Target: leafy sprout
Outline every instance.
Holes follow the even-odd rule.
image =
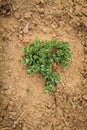
[[[29,74],[34,73],[32,72],[37,72],[41,73],[46,80],[46,84],[45,87],[44,92],[47,93],[53,89],[56,84],[60,81],[60,75],[52,70],[53,63],[58,63],[62,64],[63,67],[67,67],[69,64],[69,59],[71,58],[70,49],[70,44],[67,42],[61,42],[56,39],[49,41],[48,40],[43,42],[37,37],[34,42],[30,43],[29,45],[25,45],[23,49],[23,50],[25,54],[25,55],[22,60],[24,60],[22,61],[28,65],[27,72]]]

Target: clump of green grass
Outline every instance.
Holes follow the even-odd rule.
[[[58,63],[62,64],[63,67],[67,67],[69,64],[69,59],[71,58],[70,49],[70,44],[67,42],[61,42],[56,39],[48,41],[49,40],[44,41],[44,42],[42,41],[37,37],[33,43],[32,41],[29,45],[25,45],[23,49],[25,56],[23,58],[23,62],[24,62],[28,65],[27,72],[29,74],[34,73],[32,72],[37,72],[41,73],[46,80],[46,84],[45,87],[44,92],[47,93],[52,90],[57,83],[59,83],[60,79],[60,75],[52,70],[53,63]]]

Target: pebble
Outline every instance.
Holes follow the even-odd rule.
[[[11,41],[12,40],[11,36],[8,36],[8,40]]]
[[[84,14],[87,18],[87,9],[85,8],[83,8],[82,10],[83,16]]]
[[[25,13],[24,16],[25,19],[31,18],[31,14],[29,13]]]
[[[25,34],[28,33],[29,29],[29,24],[27,23],[23,30],[23,31]]]
[[[87,53],[87,47],[84,48],[85,53]]]
[[[38,4],[41,3],[43,4],[44,2],[44,0],[39,0]]]
[[[82,85],[85,85],[87,82],[87,80],[85,78],[82,82]]]
[[[59,25],[60,27],[65,26],[65,22],[63,21],[59,21]],[[69,29],[71,29],[70,26]]]
[[[53,6],[53,10],[56,10],[58,8],[54,7]]]
[[[54,38],[56,38],[56,34],[54,32],[53,37]]]
[[[10,111],[10,113],[13,109],[13,107],[9,105],[8,107],[8,111]]]
[[[20,22],[20,23],[25,21],[24,20],[24,19],[21,18],[17,20]]]
[[[5,91],[6,96],[7,95],[9,95],[13,92],[9,89]]]
[[[55,29],[55,25],[53,24],[51,24],[51,26],[54,30]]]
[[[15,118],[16,114],[16,112],[9,112],[9,119],[11,119]]]
[[[5,110],[6,110],[8,106],[8,103],[6,103],[2,105],[4,111]]]
[[[23,37],[20,33],[18,36],[20,40],[23,40]]]
[[[86,42],[84,44],[87,48],[87,42]]]
[[[67,127],[64,127],[63,130],[67,130]]]
[[[25,127],[22,127],[22,130],[28,130],[27,127],[23,126]]]
[[[87,94],[85,94],[84,96],[83,94],[83,99],[86,100],[87,100]]]
[[[46,130],[51,130],[51,126],[47,126],[43,129]]]
[[[38,9],[41,14],[44,14],[44,8],[40,8]]]
[[[44,16],[44,14],[39,15],[43,18]]]
[[[1,128],[1,130],[11,130],[8,128]]]
[[[10,88],[6,85],[6,87],[4,84],[3,89],[6,90]],[[3,65],[4,65],[4,64],[3,63]]]
[[[14,102],[12,101],[11,101],[8,103],[12,106],[14,106]]]
[[[0,34],[3,34],[4,32],[4,28],[0,27]]]
[[[84,68],[87,72],[87,65],[85,65]]]
[[[52,19],[52,15],[49,15],[48,18],[48,20],[51,20]]]
[[[86,62],[87,59],[87,55],[84,56]]]
[[[2,120],[4,119],[0,118],[0,122],[2,122]]]
[[[45,34],[47,31],[47,29],[43,28],[42,30]]]
[[[19,13],[17,12],[14,13],[15,18],[19,19],[21,17]]]
[[[13,10],[16,11],[19,7],[19,5],[13,4],[12,7],[13,5]]]
[[[12,54],[9,58],[11,61],[13,58]]]

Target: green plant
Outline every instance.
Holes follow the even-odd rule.
[[[32,88],[27,88],[26,91],[28,92],[32,92]]]
[[[34,42],[30,43],[29,45],[25,45],[23,49],[23,50],[25,54],[25,56],[23,58],[23,62],[25,62],[28,66],[27,73],[30,74],[33,72],[37,72],[41,73],[46,80],[46,85],[44,91],[46,93],[47,93],[54,88],[54,87],[60,80],[60,75],[55,72],[53,72],[52,67],[53,69],[53,64],[54,62],[59,63],[61,63],[63,67],[67,67],[69,64],[69,60],[71,57],[69,43],[67,42],[61,42],[56,39],[49,41],[45,41],[43,42],[37,37]]]

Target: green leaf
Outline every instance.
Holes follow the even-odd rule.
[[[53,74],[54,82],[57,83],[60,81],[60,75],[55,72]]]
[[[23,56],[22,61],[27,64],[29,63],[29,58],[28,60],[25,56],[24,58]]]
[[[30,70],[29,68],[27,71],[27,74],[31,74],[32,72],[31,68]]]
[[[71,45],[67,42],[64,42],[64,47],[69,47]]]
[[[36,43],[40,43],[41,42],[39,37],[36,37],[35,40]]]
[[[51,83],[50,84],[46,84],[46,86],[44,90],[45,93],[47,93],[53,89],[54,87]]]
[[[59,42],[57,46],[59,49],[63,48],[64,47],[64,43],[60,42]]]
[[[64,53],[62,49],[59,49],[57,52],[58,56],[60,56],[64,55]]]
[[[59,83],[60,79],[60,75],[57,73],[52,71],[54,70],[52,69],[56,69],[54,68],[53,67],[53,62],[61,63],[63,67],[67,67],[69,63],[69,60],[71,57],[69,43],[67,42],[60,42],[56,39],[52,40],[47,40],[42,42],[38,37],[36,37],[34,42],[32,42],[28,45],[23,47],[23,51],[25,55],[24,56],[22,59],[23,62],[27,64],[28,67],[27,72],[29,74],[34,73],[32,72],[37,72],[41,73],[46,80],[46,84],[45,87],[44,92],[47,93],[52,90],[57,83]]]
[[[69,65],[68,61],[62,61],[62,63],[63,67],[67,67]]]
[[[71,54],[69,53],[65,53],[65,58],[70,59],[71,58]]]
[[[57,63],[61,61],[61,57],[59,57],[59,56],[54,54],[53,56],[54,62],[58,62]]]

